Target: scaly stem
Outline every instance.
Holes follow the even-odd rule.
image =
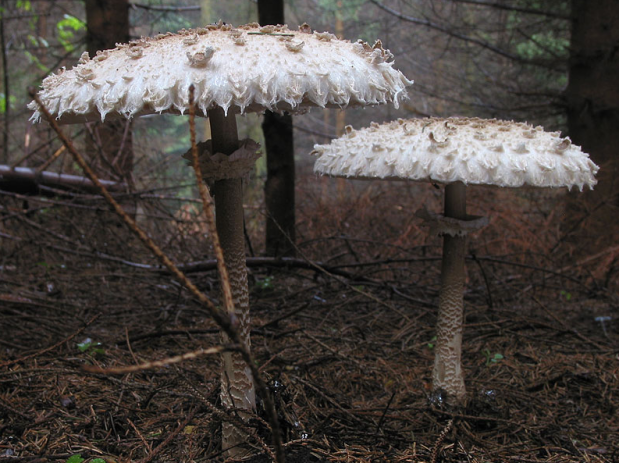
[[[435,361],[433,373],[433,390],[442,390],[448,395],[445,399],[448,404],[462,405],[466,395],[466,391],[461,363],[461,351],[463,327],[463,302],[464,268],[466,249],[466,236],[456,236],[444,235],[439,308],[437,324],[437,337]],[[445,186],[445,217],[450,217],[462,220],[466,220],[466,206],[465,185],[459,181]]]
[[[217,180],[212,189],[215,201],[217,230],[222,248],[230,282],[235,315],[241,339],[248,349],[250,345],[249,331],[250,327],[248,289],[244,238],[243,231],[244,219],[242,198],[242,178]],[[256,411],[255,389],[251,370],[237,353],[223,353],[223,365],[221,399],[225,407],[251,411]],[[231,111],[226,117],[220,108],[209,111],[208,115],[211,125],[213,153],[232,154],[239,146],[235,116]],[[223,428],[223,449],[232,448],[228,455],[232,458],[243,458],[244,451],[241,446],[247,439],[243,432],[237,429],[231,423],[224,423]],[[249,415],[238,413],[242,419],[247,420]],[[227,337],[223,334],[223,343],[228,343]]]

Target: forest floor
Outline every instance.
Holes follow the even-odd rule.
[[[439,283],[441,241],[430,237],[413,212],[424,203],[440,210],[440,192],[428,187],[402,183],[343,184],[324,179],[300,178],[298,190],[298,263],[321,262],[324,268],[250,266],[250,278],[253,351],[265,379],[277,388],[287,459],[294,462],[618,462],[618,246],[576,259],[561,228],[562,193],[473,189],[469,201],[471,212],[490,216],[489,226],[471,236],[467,262],[466,317],[462,352],[469,400],[465,409],[448,409],[430,389]],[[0,462],[221,462],[220,421],[212,412],[218,404],[219,357],[205,356],[172,365],[120,375],[87,372],[83,366],[128,366],[219,345],[218,331],[203,307],[167,273],[97,197],[76,195],[62,198],[24,197],[4,192],[0,198]],[[195,221],[190,206],[181,215],[178,202],[142,196],[148,232],[178,264],[206,260],[212,256],[201,223]],[[262,248],[262,208],[251,204],[246,208],[248,237],[257,256]],[[219,297],[216,271],[195,266],[188,275],[214,301]],[[269,435],[258,419],[253,461],[265,461],[264,444],[271,445]]]

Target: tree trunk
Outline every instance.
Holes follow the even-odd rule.
[[[572,0],[572,27],[569,72],[569,82],[566,93],[569,135],[573,142],[582,147],[601,168],[597,177],[599,182],[595,189],[580,196],[570,196],[565,227],[570,236],[569,242],[575,246],[577,255],[583,257],[616,246],[616,263],[610,262],[608,269],[615,268],[617,273],[618,215],[618,129],[619,125],[618,96],[618,2],[614,0],[604,0],[593,2],[586,0]]]
[[[103,167],[110,177],[123,181],[129,185],[133,185],[132,180],[133,157],[131,128],[128,121],[123,120],[101,122],[91,124],[91,137],[87,137],[87,151],[91,160],[95,160],[100,154]],[[86,37],[88,54],[92,57],[100,50],[114,48],[117,43],[125,43],[130,40],[129,25],[129,5],[128,0],[85,0],[86,12],[87,32]]]
[[[266,225],[266,254],[270,256],[295,256],[294,247],[290,244],[295,242],[295,168],[292,117],[288,114],[281,115],[266,111],[262,125],[265,139],[265,147],[267,163],[267,178],[264,189],[267,216]],[[284,24],[284,9],[283,0],[258,0],[258,6],[259,24],[264,25]]]

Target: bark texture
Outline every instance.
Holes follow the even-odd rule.
[[[595,189],[581,195],[575,194],[570,196],[564,228],[573,235],[572,244],[577,246],[580,254],[590,254],[618,244],[618,155],[619,151],[618,70],[618,2],[614,0],[603,0],[595,2],[584,0],[572,0],[572,23],[569,74],[569,82],[566,92],[569,136],[575,144],[580,145],[601,168],[597,177],[599,182]],[[614,266],[617,273],[617,260]]]
[[[91,137],[87,137],[87,152],[91,160],[100,159],[102,164],[99,171],[106,173],[106,177],[122,180],[129,185],[133,185],[132,179],[133,157],[132,139],[130,122],[125,120],[110,121],[91,123]],[[100,50],[115,48],[116,43],[125,43],[130,41],[129,6],[128,0],[85,0],[87,31],[86,37],[88,54],[92,57]]]
[[[267,111],[264,116],[262,127],[264,132],[267,161],[267,177],[264,188],[265,202],[267,214],[266,225],[266,254],[273,257],[286,256],[295,256],[295,250],[291,243],[295,243],[295,168],[292,123],[292,117],[288,114],[281,115]]]
[[[265,141],[265,146],[267,165],[267,177],[264,190],[267,215],[266,224],[266,255],[271,256],[295,256],[295,251],[291,244],[295,242],[295,167],[292,117],[288,114],[279,114],[266,111],[262,125]],[[259,24],[264,25],[271,25],[284,24],[284,7],[283,0],[258,0],[258,7]]]

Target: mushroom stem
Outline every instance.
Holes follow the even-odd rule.
[[[212,188],[216,213],[216,226],[223,252],[225,264],[228,271],[235,314],[241,339],[248,349],[250,342],[249,300],[244,237],[243,233],[244,219],[242,197],[242,178],[220,180],[215,182]],[[221,394],[222,403],[228,408],[243,409],[255,412],[256,407],[254,383],[250,370],[238,353],[223,353],[224,368],[222,373]],[[226,116],[221,108],[208,111],[208,117],[211,125],[213,153],[232,154],[239,146],[235,116],[232,111]],[[247,438],[244,433],[237,429],[230,423],[224,423],[223,428],[223,448],[235,447],[245,442]],[[228,457],[241,457],[242,449],[232,452]],[[243,420],[250,418],[248,414],[238,413]],[[222,333],[223,342],[227,343],[227,336]]]
[[[445,401],[449,404],[455,404],[462,405],[465,399],[466,391],[461,364],[461,351],[463,327],[463,303],[464,267],[466,248],[466,235],[457,235],[453,236],[445,234],[443,240],[443,252],[441,274],[441,284],[437,325],[437,336],[435,362],[433,373],[433,390],[444,390],[446,396]],[[446,186],[444,212],[445,217],[450,217],[462,220],[466,220],[466,186],[461,182],[455,182]]]

